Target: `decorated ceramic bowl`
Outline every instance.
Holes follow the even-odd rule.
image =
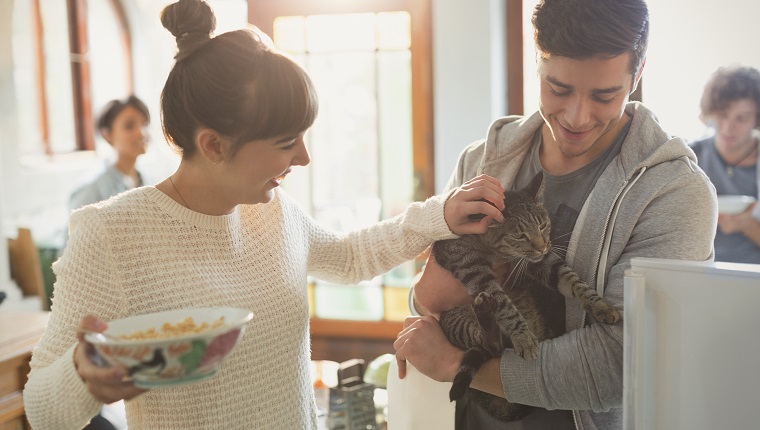
[[[724,214],[735,215],[744,212],[749,206],[756,201],[755,197],[742,195],[720,195],[718,198],[718,207],[719,213]]]
[[[97,333],[87,333],[84,339],[93,345],[97,353],[108,364],[120,363],[126,367],[135,385],[144,388],[166,387],[203,380],[214,375],[225,358],[232,352],[244,333],[246,325],[253,317],[253,313],[246,309],[227,307],[186,309],[139,315],[110,321],[104,336]]]

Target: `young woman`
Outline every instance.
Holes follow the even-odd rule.
[[[311,161],[303,140],[317,113],[317,98],[311,81],[301,67],[263,43],[252,31],[233,31],[211,38],[215,17],[207,4],[199,0],[181,0],[162,11],[161,22],[177,38],[178,52],[161,97],[164,136],[183,154],[177,171],[158,185],[137,188],[105,202],[84,207],[71,215],[69,248],[54,266],[57,279],[52,313],[47,331],[34,352],[24,398],[27,416],[35,429],[81,428],[102,404],[125,399],[129,429],[315,429],[317,424],[309,367],[310,352],[306,274],[337,282],[353,282],[374,277],[419,254],[433,241],[468,233],[484,233],[493,219],[501,221],[503,187],[492,177],[480,176],[446,194],[413,204],[401,215],[359,231],[339,235],[318,225],[278,187],[292,169]],[[87,356],[88,346],[81,336],[82,330],[104,330],[105,321],[137,314],[192,307],[221,305],[250,308],[255,315],[239,345],[214,377],[192,384],[144,392],[125,380],[125,368],[95,366]],[[483,222],[467,222],[468,214],[486,213]],[[497,202],[498,209],[481,200]]]
[[[79,208],[85,205],[101,201],[120,193],[143,185],[143,178],[135,166],[138,157],[145,153],[148,136],[145,130],[150,121],[150,115],[147,107],[141,100],[134,96],[130,96],[125,100],[113,100],[106,105],[97,123],[98,130],[106,141],[111,145],[116,154],[116,161],[93,181],[77,189],[70,198],[70,206],[72,210]]]
[[[760,157],[758,126],[760,128],[760,72],[753,67],[720,67],[711,77],[705,86],[701,102],[701,118],[715,129],[715,136],[693,143],[692,147],[697,155],[699,166],[707,173],[715,187],[718,195],[747,195],[759,198],[760,172],[758,168]],[[760,206],[754,204],[738,215],[719,214],[715,243],[715,260],[744,263],[760,264]]]

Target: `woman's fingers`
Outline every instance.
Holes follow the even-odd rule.
[[[77,337],[79,341],[74,353],[74,364],[79,375],[91,394],[95,399],[104,403],[111,403],[122,399],[128,400],[146,391],[136,387],[128,379],[128,370],[122,365],[108,365],[97,353],[94,346],[85,341],[84,336],[87,332],[101,332],[107,328],[107,324],[94,316],[88,315],[83,318],[77,331]]]
[[[462,186],[455,189],[449,197],[444,208],[444,215],[447,223],[452,232],[459,235],[464,234],[485,233],[492,220],[503,222],[504,198],[504,189],[496,179],[486,175],[481,175],[466,182]]]

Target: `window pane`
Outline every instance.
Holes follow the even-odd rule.
[[[76,149],[76,141],[73,102],[69,39],[66,2],[58,0],[42,0],[40,5],[43,25],[43,39],[45,70],[45,82],[47,110],[47,115],[49,123],[49,143],[53,152],[68,152]]]
[[[123,38],[127,35],[122,33],[122,25],[111,3],[106,1],[90,1],[87,5],[87,24],[91,83],[92,87],[91,100],[94,116],[98,115],[105,104],[114,99],[122,99],[130,94],[129,55]],[[94,134],[99,137],[99,133]]]
[[[246,0],[211,0],[210,4],[213,8],[216,19],[216,27],[214,34],[218,35],[227,32],[246,28],[248,25],[248,6]]]
[[[43,149],[39,111],[39,90],[37,82],[36,59],[36,36],[33,32],[34,27],[30,1],[15,1],[13,10],[12,27],[13,34],[12,39],[14,74],[17,108],[20,129],[25,131],[20,135],[19,154],[34,154],[41,153]]]
[[[378,21],[378,48],[382,50],[409,49],[411,43],[410,24],[410,17],[409,12],[392,12],[380,13],[377,15]]]
[[[380,192],[383,203],[383,218],[391,217],[402,212],[413,199],[414,184],[413,165],[412,119],[411,100],[411,54],[409,50],[378,53],[378,85],[380,172],[381,177]]]
[[[313,204],[316,218],[339,230],[348,230],[370,224],[378,220],[380,207],[379,202],[376,89],[375,82],[375,57],[373,53],[312,54],[308,59],[308,67],[320,97],[320,113],[311,133],[313,164]]]
[[[304,52],[306,48],[305,31],[305,18],[301,16],[293,16],[291,17],[279,17],[274,20],[273,27],[274,41],[277,48],[293,53],[300,53]]]
[[[377,46],[375,14],[365,14],[314,15],[306,17],[306,36],[307,50],[311,52],[358,51],[374,50]]]

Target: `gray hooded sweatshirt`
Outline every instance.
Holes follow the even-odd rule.
[[[637,101],[625,106],[632,123],[619,155],[612,160],[598,180],[581,210],[570,239],[566,261],[582,278],[622,312],[624,271],[629,268],[631,258],[642,257],[703,261],[713,259],[713,242],[717,220],[717,204],[715,190],[708,178],[697,165],[695,155],[683,139],[672,137],[663,131],[652,112]],[[501,376],[508,401],[551,409],[572,410],[577,430],[622,429],[623,365],[623,322],[612,325],[588,322],[578,301],[567,299],[566,304],[566,334],[540,343],[539,357],[534,360],[524,360],[509,349],[501,357]],[[452,188],[481,173],[494,176],[509,190],[530,148],[534,134],[545,122],[537,112],[530,117],[512,116],[497,120],[491,126],[486,139],[468,146],[462,153],[447,188]]]

